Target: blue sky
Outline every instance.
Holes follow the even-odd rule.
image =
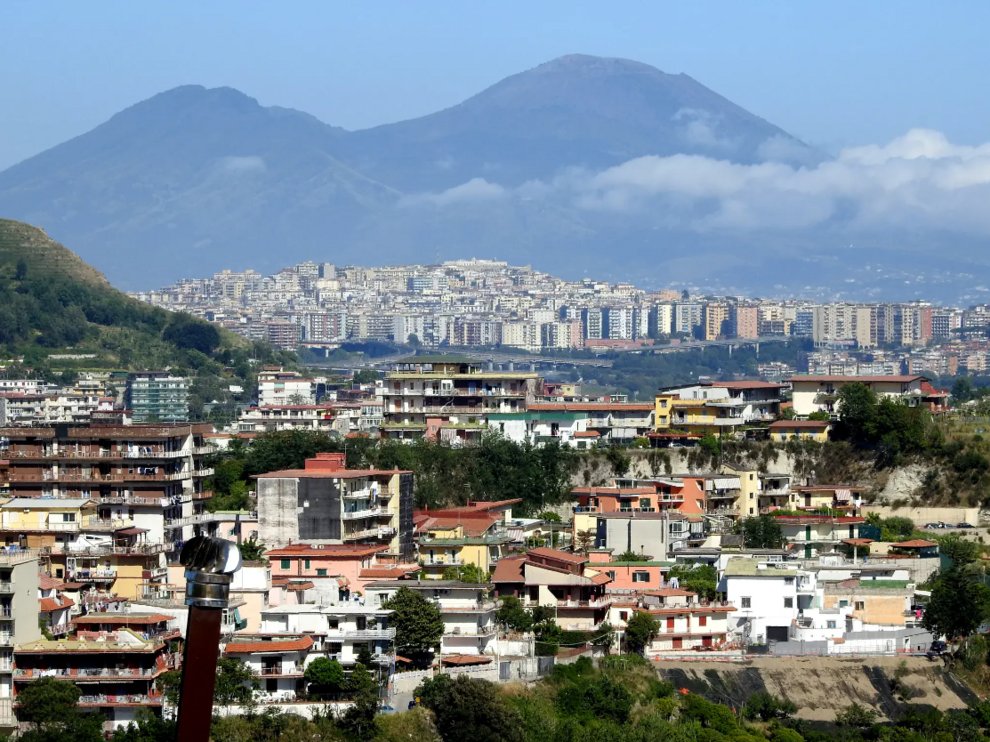
[[[574,52],[632,58],[671,72],[685,72],[737,103],[807,141],[833,151],[848,145],[886,142],[915,127],[935,128],[960,145],[989,141],[990,102],[983,77],[990,66],[990,47],[983,38],[990,25],[990,2],[872,2],[616,2],[386,2],[172,2],[168,3],[5,0],[0,5],[0,82],[6,109],[0,119],[0,169],[90,129],[127,105],[179,84],[230,85],[258,98],[263,104],[299,108],[333,124],[355,129],[417,116],[454,104],[506,76],[560,55]]]

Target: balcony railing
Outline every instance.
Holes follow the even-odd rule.
[[[368,509],[345,511],[342,515],[342,520],[354,520],[392,515],[389,511],[381,508],[368,508]]]
[[[125,695],[86,695],[80,696],[78,703],[83,706],[106,706],[129,705],[162,706],[162,697],[136,694]]]
[[[303,674],[304,668],[300,665],[288,668],[280,667],[262,667],[260,673],[261,677],[269,677],[286,676],[299,675]]]
[[[164,671],[164,668],[116,668],[105,667],[101,668],[18,668],[13,670],[14,678],[20,681],[31,681],[49,677],[70,679],[76,682],[144,679],[154,677]]]
[[[327,640],[331,641],[340,640],[393,640],[396,634],[396,630],[393,626],[388,628],[345,629],[331,629],[327,631]]]

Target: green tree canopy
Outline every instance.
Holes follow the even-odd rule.
[[[780,549],[783,543],[783,533],[778,521],[770,515],[759,515],[761,516],[744,518],[737,523],[737,532],[743,535],[745,548]]]
[[[533,617],[518,598],[511,596],[506,596],[501,598],[496,614],[496,621],[503,626],[512,631],[523,632],[531,630],[533,623]]]
[[[458,675],[455,679],[446,673],[424,681],[417,689],[416,693],[423,705],[435,714],[437,730],[444,742],[523,742],[522,730],[517,714],[503,699],[497,687],[489,682]]]
[[[251,706],[254,700],[253,691],[259,688],[256,674],[241,660],[228,657],[221,657],[217,664],[216,681],[214,693],[214,701],[220,706],[241,705]]]
[[[342,666],[339,661],[325,657],[319,657],[311,662],[305,669],[304,678],[310,685],[312,691],[319,694],[336,693],[343,689],[345,682],[345,674]]]
[[[447,566],[443,572],[442,579],[477,584],[485,584],[490,582],[490,575],[488,571],[471,562],[466,564]]]
[[[698,594],[699,598],[710,600],[715,598],[716,594],[718,579],[717,571],[714,566],[705,564],[692,565],[677,565],[671,568],[668,573],[668,580],[676,578],[681,589],[685,589]]]
[[[964,566],[957,565],[936,577],[923,618],[923,626],[937,637],[944,636],[950,641],[965,638],[973,633],[990,614],[990,589],[982,581],[981,576]]]
[[[78,702],[81,692],[74,684],[48,677],[29,684],[21,690],[17,697],[18,703],[18,719],[40,726],[51,724],[61,724],[78,713]]]
[[[393,611],[390,621],[396,630],[395,646],[397,652],[412,659],[418,664],[427,665],[434,650],[439,645],[444,629],[442,615],[438,606],[417,592],[403,586],[382,607]]]
[[[660,627],[659,623],[652,615],[645,611],[636,611],[627,622],[624,638],[624,646],[629,651],[641,655],[657,635]]]

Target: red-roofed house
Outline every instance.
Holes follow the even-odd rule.
[[[700,601],[696,593],[678,588],[667,587],[643,592],[637,600],[613,607],[610,616],[610,623],[621,632],[635,612],[644,611],[650,613],[659,624],[659,632],[645,652],[648,657],[672,652],[717,650],[725,646],[728,638],[728,617],[736,608],[723,602]]]
[[[413,494],[413,475],[410,471],[388,470],[347,470],[342,453],[320,453],[305,462],[305,469],[272,472],[258,475],[259,540],[277,547],[299,542],[315,542],[350,545],[380,545],[404,559],[412,559],[414,552],[412,536]]]
[[[803,554],[804,558],[812,558],[820,553],[834,550],[843,540],[859,538],[859,529],[866,519],[859,517],[848,516],[808,515],[795,516],[789,515],[774,515],[775,520],[780,526],[785,540],[789,547]]]
[[[582,555],[550,548],[530,549],[525,555],[507,557],[499,561],[491,578],[499,597],[511,595],[520,599],[526,607],[539,606],[553,607],[556,611],[558,624],[565,629],[593,630],[607,619],[611,598],[606,592],[606,586],[612,581],[604,573],[588,567],[588,558]]]
[[[304,635],[295,637],[247,636],[239,636],[237,641],[228,643],[223,649],[224,656],[241,660],[258,676],[261,687],[256,695],[258,701],[295,700],[299,691],[304,689],[304,669],[313,645],[313,638]]]
[[[932,387],[929,378],[921,375],[879,375],[857,376],[819,375],[800,375],[791,377],[793,410],[800,417],[806,417],[814,412],[824,411],[833,414],[837,414],[837,394],[846,386],[853,383],[864,383],[879,397],[900,399],[912,406],[924,405],[935,411],[944,408],[948,397]]]
[[[398,563],[380,558],[386,553],[386,547],[373,545],[321,544],[314,545],[294,544],[280,548],[267,551],[264,555],[269,559],[273,587],[288,588],[290,581],[302,582],[313,579],[332,578],[338,579],[338,584],[351,592],[363,590],[366,583],[380,577],[364,575],[370,570],[372,575],[377,571],[388,570],[388,574],[402,577],[419,572],[419,566],[413,563]]]
[[[506,552],[511,539],[505,529],[505,514],[497,509],[488,510],[468,505],[468,507],[428,511],[417,511],[414,519],[416,526],[416,542],[424,576],[430,579],[439,579],[448,567],[472,564],[489,571]]]

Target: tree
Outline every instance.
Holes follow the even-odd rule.
[[[175,345],[180,348],[195,350],[207,355],[211,354],[220,344],[221,339],[220,334],[216,327],[208,322],[184,313],[175,313],[162,332],[162,339]]]
[[[979,559],[981,552],[980,543],[960,537],[958,534],[953,533],[939,539],[939,553],[950,561],[953,567],[962,567],[973,563]]]
[[[616,561],[621,562],[647,562],[651,561],[650,556],[636,552],[631,550],[627,550],[616,557]]]
[[[837,394],[840,428],[843,436],[857,445],[868,445],[876,439],[877,408],[878,404],[877,396],[869,386],[860,382],[855,382],[843,386]]]
[[[835,720],[838,726],[845,726],[857,728],[863,728],[870,727],[873,723],[877,715],[876,711],[870,708],[854,703],[845,708],[842,712],[838,713]]]
[[[396,652],[408,657],[418,665],[426,666],[432,658],[433,649],[438,646],[443,635],[444,625],[439,607],[415,591],[402,587],[382,607],[393,611],[391,621],[396,630],[395,644]]]
[[[582,553],[587,554],[590,549],[594,546],[596,538],[595,530],[588,529],[586,530],[582,530],[577,532],[575,540],[575,548]]]
[[[561,523],[561,518],[557,512],[550,510],[545,510],[538,513],[536,517],[537,517],[547,523]]]
[[[337,660],[324,657],[319,657],[307,666],[304,673],[304,678],[310,686],[310,692],[314,692],[318,695],[324,695],[338,692],[345,686],[345,674],[342,666]]]
[[[956,565],[936,578],[922,621],[924,627],[937,637],[944,636],[950,641],[965,638],[973,633],[990,614],[990,588],[984,585],[980,577],[964,566]]]
[[[352,380],[354,384],[372,384],[379,379],[379,373],[373,368],[362,368],[364,369],[359,369],[354,372]]]
[[[256,674],[241,660],[228,657],[223,657],[218,660],[214,696],[214,701],[220,706],[241,705],[252,706],[254,699],[253,691],[259,688]]]
[[[435,716],[437,730],[444,742],[460,742],[467,740],[474,742],[522,742],[523,736],[519,718],[503,699],[498,687],[487,681],[470,678],[460,674],[455,679],[447,674],[442,674],[426,680],[416,689],[415,694]]]
[[[668,581],[676,578],[680,588],[697,593],[700,598],[710,600],[714,599],[716,594],[718,578],[716,569],[711,565],[699,565],[694,566],[678,565],[671,568],[668,573]]]
[[[70,718],[78,715],[78,701],[82,692],[71,683],[48,677],[26,685],[17,696],[19,706],[17,719],[41,727],[51,724],[63,724]]]
[[[660,627],[659,622],[646,611],[636,611],[627,623],[624,640],[626,649],[632,653],[643,654],[646,649],[657,635]]]
[[[532,616],[525,608],[520,600],[513,596],[506,596],[501,599],[501,602],[496,612],[496,621],[501,625],[512,631],[523,632],[528,631],[532,628],[533,622]]]
[[[253,441],[248,451],[244,467],[244,475],[249,476],[278,470],[303,468],[305,460],[320,452],[336,452],[341,450],[341,444],[323,431],[292,429],[293,430],[273,431],[261,434]]]
[[[758,719],[765,721],[777,718],[785,718],[797,712],[797,706],[790,700],[777,697],[765,691],[761,691],[753,694],[747,699],[743,711],[744,716],[748,719]]]
[[[448,566],[443,572],[442,579],[477,584],[487,584],[490,580],[490,575],[487,570],[483,569],[472,562],[465,564]]]
[[[780,548],[783,542],[783,533],[778,521],[770,515],[759,515],[761,516],[744,518],[737,525],[737,531],[743,535],[745,548],[768,548],[775,549]]]

